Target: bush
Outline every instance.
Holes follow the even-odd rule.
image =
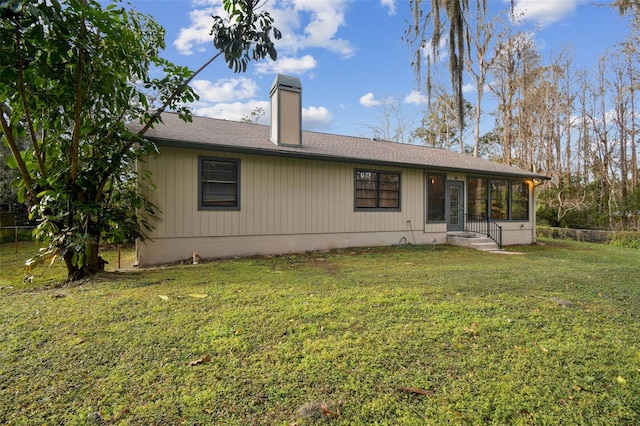
[[[557,209],[551,207],[547,205],[538,205],[536,212],[536,217],[537,221],[541,226],[548,227],[554,227],[558,226],[557,213]]]
[[[610,245],[617,247],[622,247],[629,248],[640,249],[640,232],[636,231],[621,231],[617,232],[613,232],[610,241]]]

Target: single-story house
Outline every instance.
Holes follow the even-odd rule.
[[[149,239],[137,243],[137,261],[140,266],[168,263],[190,258],[196,252],[203,258],[275,254],[363,246],[377,246],[403,243],[422,244],[446,243],[448,234],[467,230],[472,225],[499,226],[503,245],[528,244],[535,241],[535,183],[546,176],[467,155],[440,149],[365,138],[303,131],[301,124],[301,84],[298,78],[278,75],[271,90],[271,126],[195,117],[192,123],[185,123],[174,113],[163,113],[162,122],[145,134],[159,146],[160,155],[138,163],[139,172],[150,171],[156,188],[147,194],[162,212]]]

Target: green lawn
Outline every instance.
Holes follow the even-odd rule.
[[[37,270],[34,282],[21,282],[25,272],[16,266],[35,249],[33,244],[23,243],[17,256],[11,243],[0,247],[0,424],[20,425],[129,424],[141,425],[276,424],[363,424],[415,425],[442,424],[640,424],[640,250],[543,239],[544,245],[514,248],[525,255],[500,255],[447,246],[345,250],[267,258],[235,259],[155,269],[114,271],[114,253],[109,253],[111,271],[72,286],[54,286],[65,273],[59,262],[46,271]],[[123,254],[130,263],[130,249]]]

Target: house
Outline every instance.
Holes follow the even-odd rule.
[[[301,125],[301,84],[298,78],[278,75],[271,90],[271,126],[195,117],[192,123],[185,123],[172,113],[162,114],[163,121],[145,134],[159,146],[160,156],[139,163],[140,171],[149,171],[157,188],[147,194],[162,212],[149,239],[137,243],[137,261],[140,267],[188,259],[196,252],[204,258],[273,254],[363,246],[378,246],[404,243],[421,244],[446,243],[448,234],[469,230],[471,225],[485,227],[497,226],[502,231],[502,244],[527,244],[535,241],[535,181],[547,177],[501,164],[445,150],[364,138],[303,131]],[[487,228],[478,232],[491,233]]]

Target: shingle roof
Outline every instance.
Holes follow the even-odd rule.
[[[302,132],[302,147],[277,146],[270,139],[270,126],[210,118],[194,117],[192,123],[183,122],[175,113],[162,113],[163,123],[157,124],[146,132],[145,136],[160,145],[221,151],[228,151],[334,161],[343,161],[382,165],[391,165],[438,170],[456,171],[489,175],[503,175],[513,177],[548,179],[544,175],[528,172],[521,169],[459,153],[437,148],[375,140],[359,137],[345,136],[307,131]],[[139,126],[131,125],[132,130],[137,130]]]

